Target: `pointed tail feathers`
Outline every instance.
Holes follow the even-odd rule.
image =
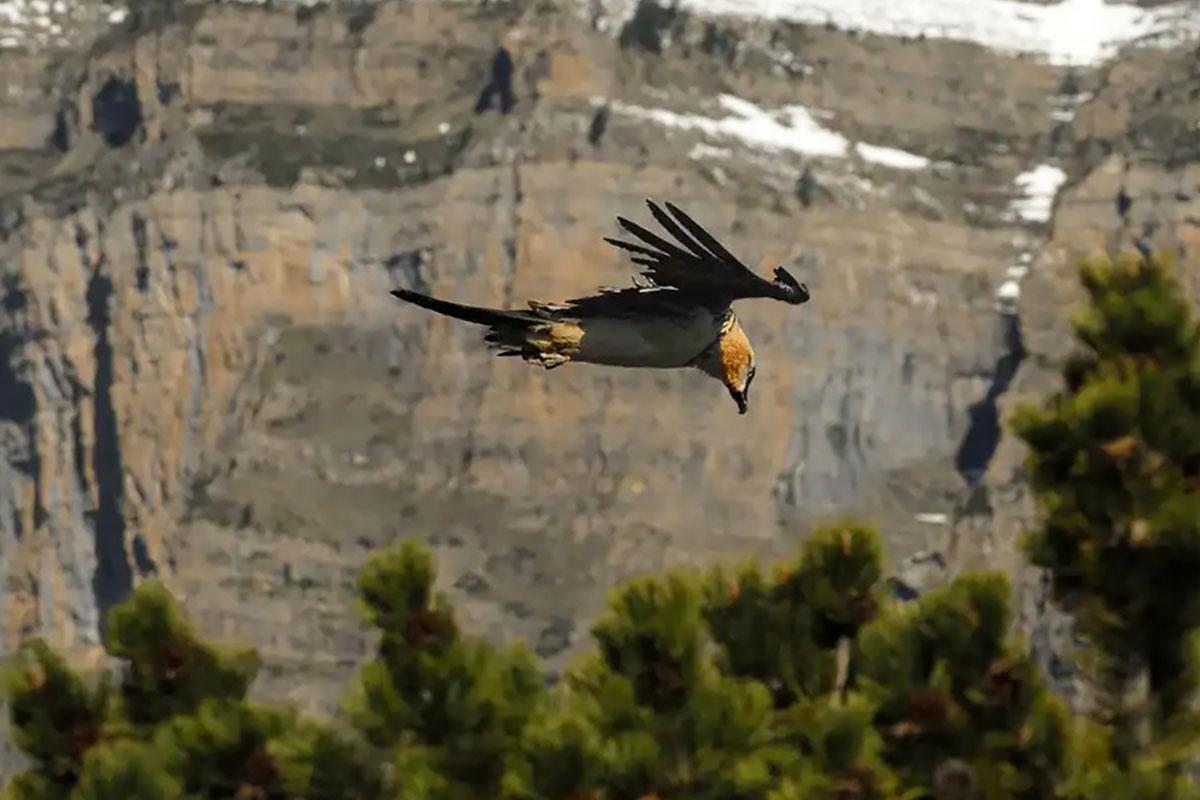
[[[441,314],[472,323],[491,326],[525,326],[542,320],[532,314],[459,304],[404,289],[394,289],[390,293],[399,299]]]
[[[546,310],[527,312],[491,309],[454,303],[404,289],[395,289],[390,293],[395,297],[426,309],[457,319],[486,326],[490,329],[483,340],[496,351],[498,356],[517,356],[547,368],[553,368],[567,362],[577,348],[583,332],[577,324],[557,322],[551,319]],[[536,310],[537,304],[531,304]]]

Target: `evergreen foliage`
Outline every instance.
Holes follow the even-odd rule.
[[[1029,481],[1039,500],[1042,524],[1027,537],[1027,551],[1032,562],[1051,572],[1055,600],[1070,612],[1093,647],[1092,654],[1104,721],[1111,727],[1111,753],[1123,769],[1152,746],[1158,748],[1157,763],[1176,768],[1191,755],[1199,729],[1193,704],[1198,681],[1196,635],[1200,621],[1200,368],[1200,332],[1165,260],[1127,257],[1115,263],[1086,261],[1079,274],[1090,302],[1073,320],[1080,346],[1063,368],[1064,388],[1039,407],[1025,406],[1014,416],[1013,429],[1029,446]]]
[[[106,648],[122,667],[87,681],[41,641],[26,642],[6,669],[3,686],[10,708],[12,740],[34,760],[34,767],[11,780],[2,793],[4,800],[172,800],[197,798],[351,800],[382,797],[379,767],[361,745],[327,726],[297,717],[293,712],[248,701],[245,697],[259,666],[253,649],[216,647],[199,639],[168,591],[159,582],[142,583],[125,602],[113,608],[108,618]]]
[[[15,780],[8,788],[12,798],[51,798],[72,787],[82,774],[85,752],[99,741],[105,726],[109,691],[104,682],[91,687],[41,640],[31,640],[22,646],[5,670],[3,677],[4,692],[10,708],[12,742],[33,759],[38,766],[36,770]]]
[[[596,624],[593,634],[599,650],[581,660],[569,673],[559,703],[543,723],[561,734],[548,755],[535,752],[529,794],[535,797],[585,796],[627,798],[652,797],[764,797],[771,782],[772,762],[777,756],[771,745],[769,692],[760,683],[723,674],[713,664],[701,613],[702,596],[698,582],[690,575],[634,580],[614,593],[607,612]],[[575,769],[576,763],[588,765],[582,772]]]
[[[148,581],[109,614],[105,646],[120,668],[84,677],[41,641],[24,644],[2,673],[14,741],[34,763],[5,787],[2,800],[308,800],[1179,800],[1200,798],[1189,772],[1200,728],[1195,712],[1200,576],[1200,332],[1163,261],[1084,264],[1081,274],[1090,303],[1074,324],[1081,347],[1065,364],[1063,388],[1041,405],[1019,409],[1012,427],[1029,445],[1028,478],[1040,507],[1040,523],[1026,538],[1030,560],[1049,572],[1056,601],[1074,616],[1094,663],[1099,713],[1076,716],[1057,697],[1013,629],[1011,586],[998,572],[967,573],[909,603],[888,598],[881,535],[871,526],[845,519],[813,530],[794,557],[769,569],[756,563],[643,577],[616,588],[592,630],[593,646],[549,689],[534,658],[520,645],[502,647],[463,633],[445,596],[438,592],[432,555],[410,540],[375,553],[358,581],[359,608],[379,644],[348,687],[341,721],[305,720],[289,708],[247,699],[260,663],[254,650],[210,644],[198,637],[165,587]]]
[[[393,749],[398,798],[465,798],[498,796],[504,778],[519,757],[521,737],[527,723],[543,698],[543,680],[534,660],[521,645],[501,651],[478,640],[462,636],[446,599],[434,591],[434,569],[430,553],[410,541],[376,554],[365,567],[359,579],[360,607],[365,619],[377,628],[380,638],[377,657],[362,669],[346,701],[350,719],[375,747]]]
[[[223,649],[200,641],[169,592],[160,582],[150,582],[141,586],[128,601],[112,609],[107,619],[106,648],[109,654],[128,664],[118,692],[121,716],[133,725],[154,727],[179,715],[196,712],[204,701],[212,699],[238,700],[244,697],[259,668],[258,656],[252,649]]]

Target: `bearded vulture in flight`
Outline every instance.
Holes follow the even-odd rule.
[[[649,210],[674,243],[621,216],[616,219],[622,228],[640,240],[640,244],[605,237],[607,242],[632,254],[632,261],[642,267],[642,280],[627,288],[600,288],[596,294],[557,303],[528,302],[528,309],[492,309],[458,304],[401,288],[390,292],[400,299],[444,315],[488,327],[485,340],[503,356],[516,356],[549,369],[571,362],[627,367],[665,368],[696,368],[724,384],[741,414],[746,414],[750,387],[756,372],[754,351],[730,304],[737,300],[765,297],[799,306],[811,299],[809,290],[780,265],[770,282],[750,270],[699,224],[668,201],[664,210],[648,199]]]

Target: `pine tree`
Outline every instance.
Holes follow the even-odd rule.
[[[359,578],[360,610],[380,634],[377,658],[362,668],[345,703],[352,721],[374,747],[393,750],[397,798],[469,798],[498,796],[509,774],[519,769],[520,745],[526,726],[544,698],[543,680],[534,660],[522,645],[503,650],[476,639],[462,636],[448,601],[434,590],[435,572],[429,552],[411,541],[374,554]]]
[[[10,707],[10,729],[13,743],[34,760],[34,767],[13,780],[6,789],[6,800],[31,800],[64,796],[74,787],[83,771],[86,752],[103,738],[107,727],[108,686],[103,680],[91,686],[41,640],[31,640],[21,646],[3,673],[3,690]]]
[[[1068,777],[1073,740],[1067,711],[1050,693],[1027,653],[1011,638],[1008,579],[998,574],[968,575],[910,605],[892,605],[883,598],[881,544],[875,528],[848,522],[816,529],[795,560],[780,564],[769,577],[754,563],[701,576],[685,573],[636,580],[618,589],[592,631],[597,647],[570,671],[553,707],[532,725],[526,740],[528,770],[516,794],[521,797],[614,800],[645,798],[837,798],[841,800],[905,800],[931,797],[1050,798]]]
[[[183,796],[182,787],[153,746],[135,740],[119,739],[89,749],[84,758],[84,768],[78,784],[70,794],[71,800],[172,800]]]
[[[141,584],[130,598],[110,611],[107,619],[106,648],[110,655],[122,660],[127,665],[119,687],[120,715],[132,725],[152,728],[177,715],[195,713],[203,701],[219,699],[242,700],[261,665],[256,652],[250,648],[220,648],[202,641],[188,622],[168,589],[156,580]]]
[[[247,691],[258,669],[258,656],[251,648],[220,648],[201,641],[164,585],[147,581],[109,612],[105,648],[123,664],[116,674],[105,673],[90,682],[73,672],[60,657],[38,640],[24,645],[6,671],[5,686],[15,743],[36,761],[33,768],[15,778],[5,790],[6,800],[169,800],[196,798],[343,800],[374,800],[382,797],[380,774],[365,749],[327,725],[299,718],[293,711],[247,700]]]
[[[755,678],[773,691],[776,729],[801,755],[805,770],[822,765],[821,785],[841,787],[848,797],[952,796],[956,786],[967,794],[986,789],[989,797],[1049,798],[1067,775],[1072,740],[1067,710],[1052,696],[1032,661],[1010,636],[1009,584],[1002,574],[966,575],[908,605],[887,604],[882,596],[882,549],[877,529],[849,521],[816,529],[794,562],[780,565],[769,579],[754,565],[745,566],[734,579],[718,570],[710,584],[707,615],[730,671]]]
[[[1193,756],[1199,727],[1193,706],[1198,681],[1196,641],[1200,625],[1200,371],[1200,332],[1165,259],[1124,257],[1116,262],[1086,261],[1079,272],[1090,303],[1073,320],[1080,346],[1063,366],[1064,387],[1040,407],[1025,406],[1014,416],[1013,429],[1029,445],[1028,474],[1041,508],[1042,524],[1028,534],[1026,545],[1031,562],[1050,571],[1055,601],[1071,613],[1092,647],[1090,656],[1111,755],[1118,770],[1162,769],[1177,775],[1182,764]]]
[[[789,762],[781,767],[783,797],[818,797],[889,798],[902,796],[898,776],[882,759],[885,744],[874,724],[875,707],[866,696],[854,691],[852,650],[859,632],[880,614],[883,604],[881,579],[883,568],[881,540],[875,528],[848,521],[815,529],[795,559],[778,564],[769,578],[753,561],[730,573],[719,566],[706,579],[705,617],[719,648],[719,664],[730,674],[753,679],[770,690],[773,710],[771,722],[773,742],[790,754]]]
[[[862,632],[853,657],[860,670],[855,688],[871,700],[875,710],[873,720],[885,742],[884,759],[903,776],[905,784],[938,790],[948,784],[979,788],[985,797],[1052,798],[1069,775],[1072,738],[1069,714],[1059,699],[1052,695],[1033,660],[1011,637],[1010,587],[1007,577],[999,573],[963,574],[947,585],[871,623]]]
[[[732,574],[718,566],[707,580],[705,615],[733,674],[762,681],[771,689],[775,708],[786,707],[799,698],[816,698],[846,688],[845,644],[853,639],[861,627],[877,615],[881,606],[882,545],[876,528],[848,523],[816,529],[795,562],[784,562],[777,566],[773,580],[764,576],[757,564],[749,562]],[[839,654],[843,663],[842,675],[838,669]]]
[[[775,761],[789,761],[792,755],[772,746],[769,691],[756,681],[724,675],[715,667],[704,628],[701,585],[696,575],[673,574],[662,578],[645,578],[628,583],[613,594],[607,612],[592,629],[598,649],[570,669],[556,708],[539,721],[529,740],[531,767],[517,795],[539,798],[593,797],[614,798],[765,798],[771,786]]]

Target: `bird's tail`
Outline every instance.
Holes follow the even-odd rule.
[[[404,289],[394,289],[391,294],[404,301],[456,319],[487,326],[489,330],[483,340],[496,349],[499,356],[519,356],[526,360],[550,368],[566,363],[578,345],[582,332],[575,323],[556,321],[546,313],[546,306],[531,302],[531,312],[511,310],[493,309],[450,302]]]
[[[497,309],[492,309],[455,303],[404,289],[394,289],[390,293],[399,299],[441,314],[472,323],[493,326],[524,326],[543,320],[529,313]]]

